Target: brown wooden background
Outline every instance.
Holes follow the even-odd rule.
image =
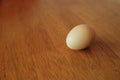
[[[120,80],[120,0],[0,0],[0,80]],[[65,41],[66,36],[69,31],[75,26],[82,23],[84,23],[92,26],[96,33],[96,40],[94,44],[90,48],[83,50],[79,51],[75,51],[71,50],[66,46]]]

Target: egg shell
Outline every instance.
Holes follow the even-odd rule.
[[[78,25],[71,30],[68,34],[66,39],[66,43],[69,48],[76,50],[82,49],[86,48],[91,45],[94,40],[95,36],[95,33],[93,29],[87,25],[85,24],[80,24],[82,25]]]

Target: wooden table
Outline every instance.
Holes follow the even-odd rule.
[[[0,80],[120,80],[120,0],[0,0]],[[84,50],[75,51],[69,49],[66,45],[65,41],[67,33],[75,26],[83,23],[88,24],[95,30],[96,34],[96,39],[95,43],[88,48]]]

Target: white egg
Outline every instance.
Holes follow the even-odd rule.
[[[87,25],[83,24],[79,25],[78,25],[71,30],[68,34],[66,39],[66,43],[68,47],[75,50],[84,49],[91,45],[91,44],[94,40],[95,36],[94,32],[95,34],[94,30]]]

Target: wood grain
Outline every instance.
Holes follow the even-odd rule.
[[[120,80],[120,0],[0,0],[0,80]],[[75,26],[82,23],[84,23],[89,25],[95,30],[96,34],[96,42],[88,48],[84,50],[76,51],[70,50],[66,45],[65,41],[67,33]]]

